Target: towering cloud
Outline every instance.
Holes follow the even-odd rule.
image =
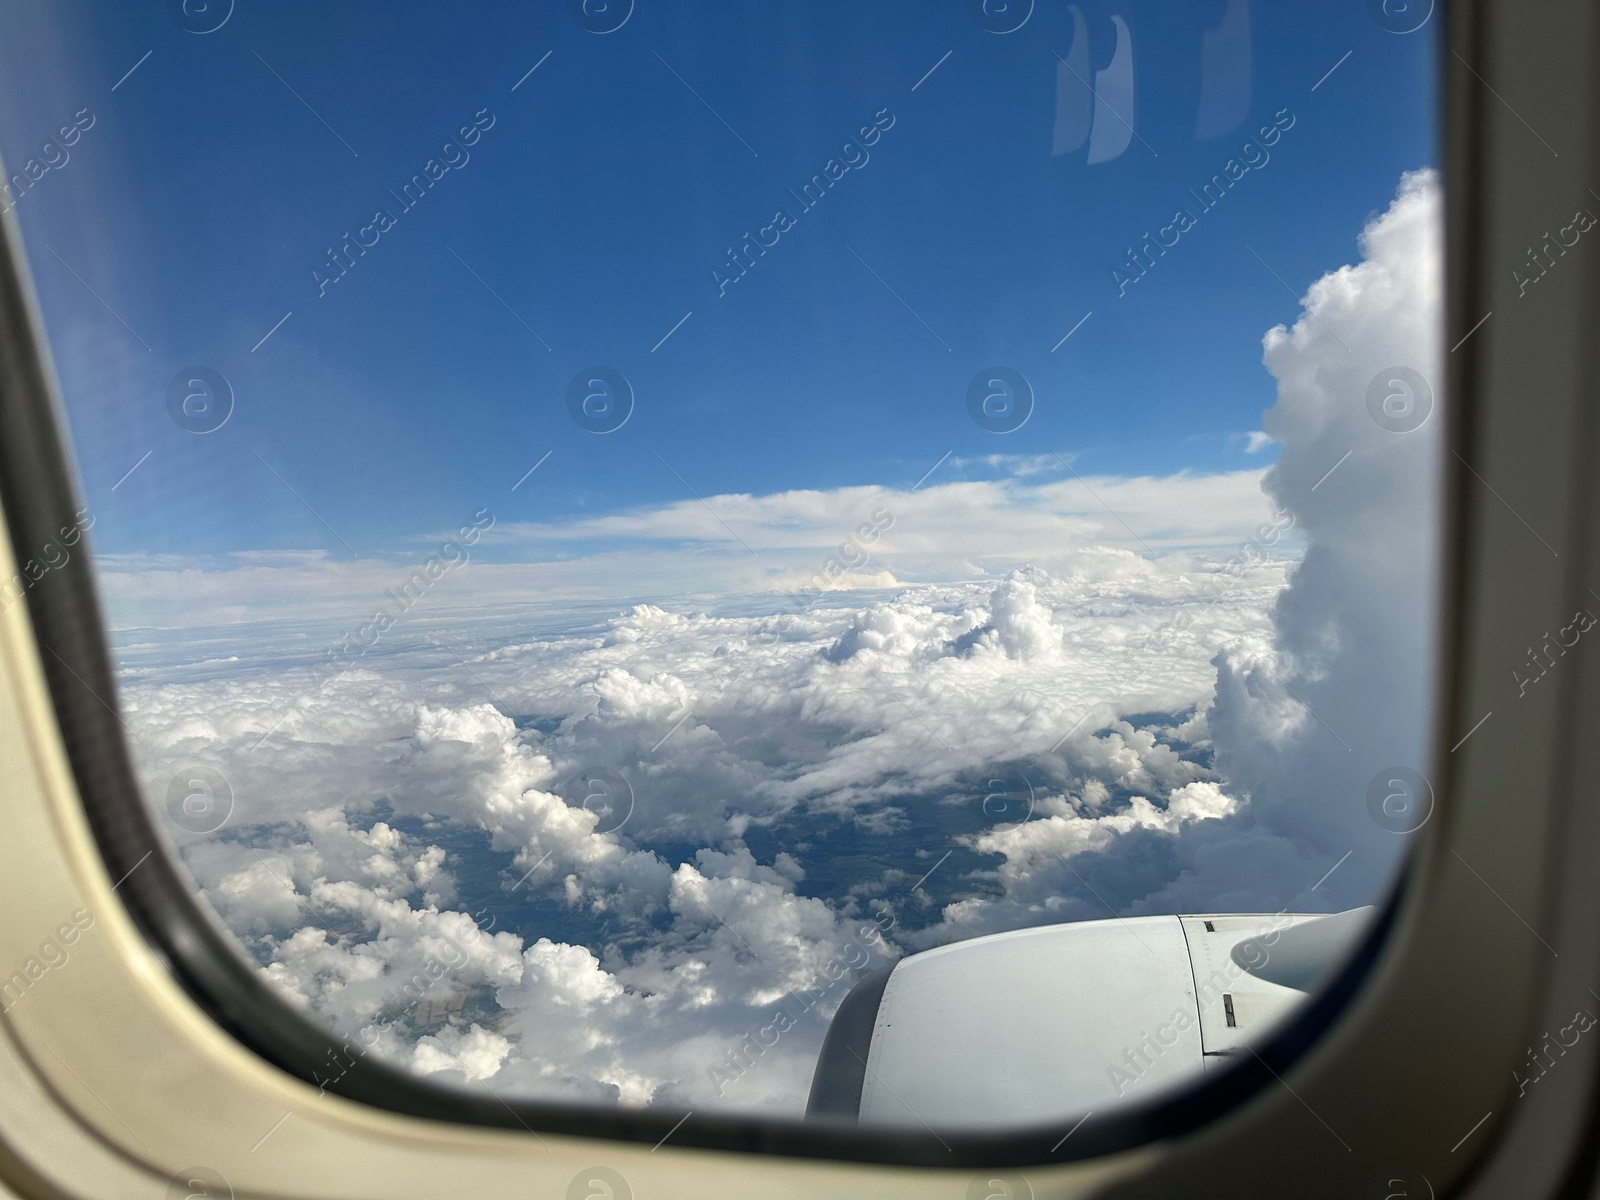
[[[1375,777],[1398,765],[1427,773],[1440,564],[1440,476],[1444,407],[1442,350],[1443,246],[1442,199],[1437,173],[1421,170],[1403,177],[1396,200],[1361,235],[1362,262],[1330,273],[1311,285],[1300,321],[1267,333],[1264,363],[1278,381],[1278,403],[1265,415],[1264,428],[1284,446],[1264,485],[1277,502],[1294,513],[1308,548],[1274,608],[1272,652],[1254,656],[1225,651],[1218,656],[1216,698],[1208,717],[1221,773],[1253,802],[1240,845],[1230,846],[1222,829],[1193,870],[1162,898],[1181,902],[1222,894],[1228,876],[1250,864],[1261,906],[1306,903],[1309,886],[1348,851],[1352,856],[1326,886],[1326,896],[1340,907],[1366,902],[1382,888],[1405,842],[1371,820],[1366,794]]]

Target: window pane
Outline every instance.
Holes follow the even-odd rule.
[[[1441,197],[1434,132],[1437,17],[1375,3],[1319,12],[1246,0],[895,3],[582,0],[534,6],[173,2],[165,6],[8,4],[0,144],[66,407],[85,509],[6,591],[47,595],[54,567],[93,544],[131,747],[146,794],[201,896],[280,993],[360,1049],[444,1082],[528,1097],[949,1126],[1025,1124],[1143,1100],[1225,1064],[1284,1018],[1351,945],[1372,905],[1428,813],[1443,387]]]

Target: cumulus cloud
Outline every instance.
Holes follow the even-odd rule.
[[[1441,186],[1435,171],[1406,174],[1392,204],[1360,235],[1361,261],[1322,276],[1306,293],[1303,316],[1290,328],[1276,327],[1264,339],[1264,362],[1278,382],[1278,399],[1263,425],[1284,447],[1264,486],[1277,503],[1294,514],[1308,547],[1273,609],[1274,643],[1265,654],[1227,648],[1218,656],[1216,693],[1208,718],[1221,772],[1240,793],[1250,796],[1249,852],[1262,869],[1259,889],[1228,888],[1231,895],[1252,894],[1254,907],[1275,907],[1309,897],[1309,886],[1348,851],[1352,857],[1325,886],[1340,907],[1368,902],[1384,886],[1405,843],[1370,820],[1365,793],[1374,776],[1396,765],[1427,771],[1434,672],[1433,611],[1439,588],[1441,426],[1444,418],[1442,323],[1443,263]],[[1181,905],[1213,896],[1240,867],[1232,828],[1195,841],[1196,865],[1151,903]],[[1402,433],[1383,428],[1368,409],[1369,387],[1406,367],[1428,380],[1435,410],[1421,426]]]

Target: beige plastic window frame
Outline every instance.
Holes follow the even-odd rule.
[[[1566,1025],[1600,974],[1600,809],[1590,796],[1600,760],[1600,660],[1585,641],[1563,679],[1508,704],[1504,678],[1521,659],[1529,625],[1567,611],[1589,583],[1599,495],[1592,401],[1598,245],[1543,281],[1537,305],[1517,297],[1509,273],[1553,218],[1586,204],[1594,174],[1597,7],[1577,0],[1481,0],[1450,6],[1447,53],[1452,453],[1448,466],[1456,535],[1443,652],[1440,807],[1420,834],[1388,936],[1353,1002],[1281,1079],[1192,1133],[1101,1158],[1000,1170],[906,1168],[637,1144],[418,1119],[322,1093],[247,1051],[192,1002],[126,914],[92,836],[66,755],[27,606],[0,613],[0,969],[7,976],[75,919],[93,924],[0,1020],[0,1186],[19,1197],[166,1197],[177,1179],[225,1177],[234,1196],[353,1200],[605,1195],[588,1181],[620,1179],[635,1198],[807,1197],[1368,1196],[1590,1194],[1597,1151],[1592,1138],[1598,1035],[1581,1040],[1528,1098],[1519,1098],[1512,1078],[1540,1031]],[[1449,747],[1488,710],[1495,715],[1456,753]],[[0,572],[14,570],[13,546],[0,533]],[[0,336],[26,336],[15,313]]]

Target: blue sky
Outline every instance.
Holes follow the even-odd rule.
[[[96,123],[18,205],[102,551],[182,554],[323,548],[333,556],[398,554],[412,536],[458,525],[485,504],[505,521],[555,521],[726,493],[911,484],[942,456],[1066,454],[1083,471],[1112,476],[1260,466],[1242,447],[1274,393],[1259,356],[1263,331],[1298,314],[1297,296],[1322,271],[1353,258],[1356,231],[1392,197],[1400,173],[1435,161],[1431,32],[1399,37],[1376,26],[1362,5],[1251,4],[1250,114],[1235,130],[1197,141],[1202,31],[1222,21],[1225,3],[1085,4],[1095,69],[1111,59],[1115,13],[1132,29],[1137,140],[1109,163],[1050,152],[1059,60],[1074,43],[1066,5],[1041,5],[1023,29],[1002,37],[981,29],[959,2],[641,5],[621,30],[598,37],[569,20],[564,6],[240,5],[224,27],[200,37],[179,28],[162,5],[79,4],[54,32],[27,11],[4,53],[9,81],[0,148],[12,169],[85,105]],[[623,371],[639,398],[626,427],[598,437],[569,420],[564,397],[574,373],[597,364]],[[974,373],[998,363],[1031,379],[1038,405],[1023,429],[997,436],[969,420],[964,397]],[[197,363],[224,373],[238,400],[227,426],[201,437],[176,427],[165,410],[168,382]],[[1285,108],[1295,124],[1213,212],[1187,196]],[[812,213],[786,197],[884,109],[895,123]],[[390,195],[484,109],[494,124],[411,212]],[[1198,225],[1120,299],[1109,269],[1185,205]],[[783,205],[800,220],[722,297],[709,269]],[[321,297],[311,270],[383,206],[400,220]],[[544,467],[513,494],[510,486],[549,450]]]

